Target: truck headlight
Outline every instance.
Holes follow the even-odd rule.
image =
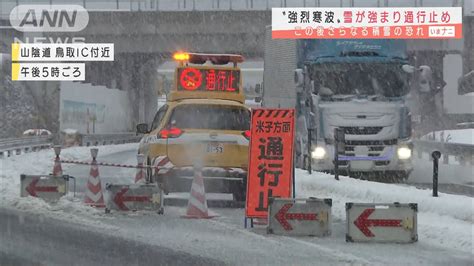
[[[405,160],[411,158],[412,152],[410,148],[406,147],[399,147],[397,151],[398,158],[402,160]]]
[[[326,152],[325,148],[321,147],[317,146],[319,147],[317,147],[313,150],[311,156],[312,154],[312,158],[317,159],[321,159],[325,157],[326,153]]]

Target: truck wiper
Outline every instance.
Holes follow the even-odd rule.
[[[357,96],[355,95],[333,95],[331,98],[335,100],[344,101],[350,100],[355,98]]]
[[[375,56],[386,57],[378,53],[374,51],[342,51],[340,54],[340,56]]]

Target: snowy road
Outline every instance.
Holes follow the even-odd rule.
[[[0,209],[0,265],[131,265],[157,265],[182,264],[221,265],[222,261],[191,255],[181,251],[154,245],[146,244],[136,241],[94,231],[87,227],[76,225],[52,218],[41,216],[32,216],[27,213],[4,209]]]
[[[158,216],[154,214],[143,214],[104,216],[95,217],[97,225],[78,224],[55,219],[48,216],[32,216],[27,213],[0,209],[0,228],[2,237],[0,241],[0,264],[5,265],[9,261],[15,261],[17,265],[42,263],[48,265],[156,265],[162,263],[185,265],[210,265],[226,263],[244,265],[268,264],[279,265],[315,265],[338,265],[342,264],[363,265],[449,265],[471,265],[473,259],[468,254],[434,247],[420,243],[409,245],[388,244],[384,245],[350,244],[344,242],[345,221],[336,220],[333,225],[333,235],[328,238],[294,238],[266,235],[263,228],[257,228],[250,231],[242,228],[242,210],[219,209],[215,210],[221,217],[211,220],[188,220],[179,218],[184,209],[171,207],[165,216]]]
[[[35,160],[35,164],[25,166],[20,172],[48,171],[52,166],[50,158],[36,157],[29,154],[17,160],[8,158],[1,163],[0,181],[7,189],[0,188],[0,207],[5,207],[9,211],[0,210],[0,219],[11,225],[0,224],[1,239],[7,239],[7,246],[0,242],[0,257],[9,254],[11,260],[23,262],[33,262],[26,254],[6,249],[10,245],[20,245],[41,254],[41,246],[54,247],[59,259],[65,259],[60,254],[67,254],[78,238],[93,245],[93,240],[103,239],[97,243],[100,252],[110,255],[118,253],[125,258],[116,264],[135,264],[134,259],[140,258],[140,264],[147,262],[147,256],[156,256],[160,252],[166,252],[165,257],[182,256],[186,265],[186,258],[199,257],[191,264],[208,264],[207,257],[229,264],[261,264],[336,265],[340,264],[371,265],[472,265],[473,202],[471,197],[452,195],[441,193],[439,198],[431,198],[429,190],[420,190],[405,184],[386,184],[343,178],[336,183],[331,176],[317,173],[308,176],[305,171],[297,170],[297,194],[302,197],[312,196],[333,198],[333,219],[331,236],[322,238],[301,237],[295,238],[267,235],[264,228],[243,229],[244,209],[211,209],[220,216],[211,220],[190,220],[179,218],[186,210],[182,207],[166,207],[164,216],[144,212],[104,214],[103,210],[96,210],[82,205],[79,199],[64,198],[56,205],[50,206],[38,199],[30,198],[18,198],[18,184],[10,184],[10,179],[16,182],[20,165],[25,165],[22,161]],[[345,242],[345,218],[344,203],[349,201],[356,202],[417,202],[419,206],[419,242],[405,245],[395,244],[365,244]],[[98,159],[109,162],[135,163],[135,147],[131,145],[122,147],[102,148]],[[100,171],[103,183],[113,181],[132,182],[135,173],[134,169],[121,169],[102,167]],[[78,187],[82,189],[89,170],[87,166],[63,166],[66,173],[79,177]],[[69,159],[88,159],[88,149],[75,150],[64,151],[64,156]],[[89,247],[80,245],[73,258],[93,258]],[[72,235],[65,232],[65,239],[71,239],[71,243],[63,242],[51,236],[61,231],[73,231]],[[44,242],[27,242],[30,236],[42,238]],[[114,239],[125,241],[123,245],[113,246]],[[20,209],[23,215],[13,214],[11,209]],[[47,227],[35,227],[34,223],[54,225]],[[41,156],[50,156],[43,152]],[[7,233],[10,238],[3,238]],[[16,240],[9,240],[14,235]]]
[[[473,171],[472,166],[448,165],[440,164],[439,175],[439,191],[446,193],[464,195],[474,197],[474,180],[472,176]],[[400,186],[412,186],[424,189],[432,189],[432,163],[426,158],[420,159],[414,158],[415,169],[414,170],[405,184],[400,184]],[[103,183],[132,183],[135,175],[135,170],[127,168],[101,167],[100,170],[101,179]],[[136,164],[136,149],[133,148],[108,155],[101,156],[99,152],[98,160],[114,163]],[[77,177],[77,188],[79,192],[83,190],[89,173],[89,166],[77,165],[67,165],[65,169],[67,169],[67,174]]]

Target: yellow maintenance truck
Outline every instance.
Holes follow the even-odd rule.
[[[152,182],[157,182],[161,184],[165,192],[189,192],[193,175],[193,166],[200,166],[205,182],[206,192],[232,193],[235,201],[245,201],[245,196],[248,160],[248,150],[250,134],[250,113],[249,108],[245,106],[245,97],[242,87],[241,73],[238,64],[243,62],[243,57],[239,55],[219,54],[178,53],[173,56],[178,65],[175,71],[174,88],[168,95],[166,104],[158,110],[149,128],[147,124],[137,124],[137,132],[145,134],[139,145],[139,152],[146,156],[148,164],[153,165],[153,169],[148,170],[148,179]]]

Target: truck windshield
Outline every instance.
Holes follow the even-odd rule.
[[[336,63],[332,64],[316,65],[312,68],[312,79],[314,80],[315,88],[319,93],[321,88],[326,88],[331,90],[334,95],[365,95],[369,96],[373,95],[389,97],[397,97],[405,95],[409,92],[406,75],[399,64],[389,64],[385,63],[373,64],[349,64]]]
[[[246,109],[239,107],[215,105],[181,105],[174,109],[170,121],[175,121],[175,126],[184,129],[201,129],[224,130],[237,130],[241,131],[248,130],[250,126],[250,112]]]

